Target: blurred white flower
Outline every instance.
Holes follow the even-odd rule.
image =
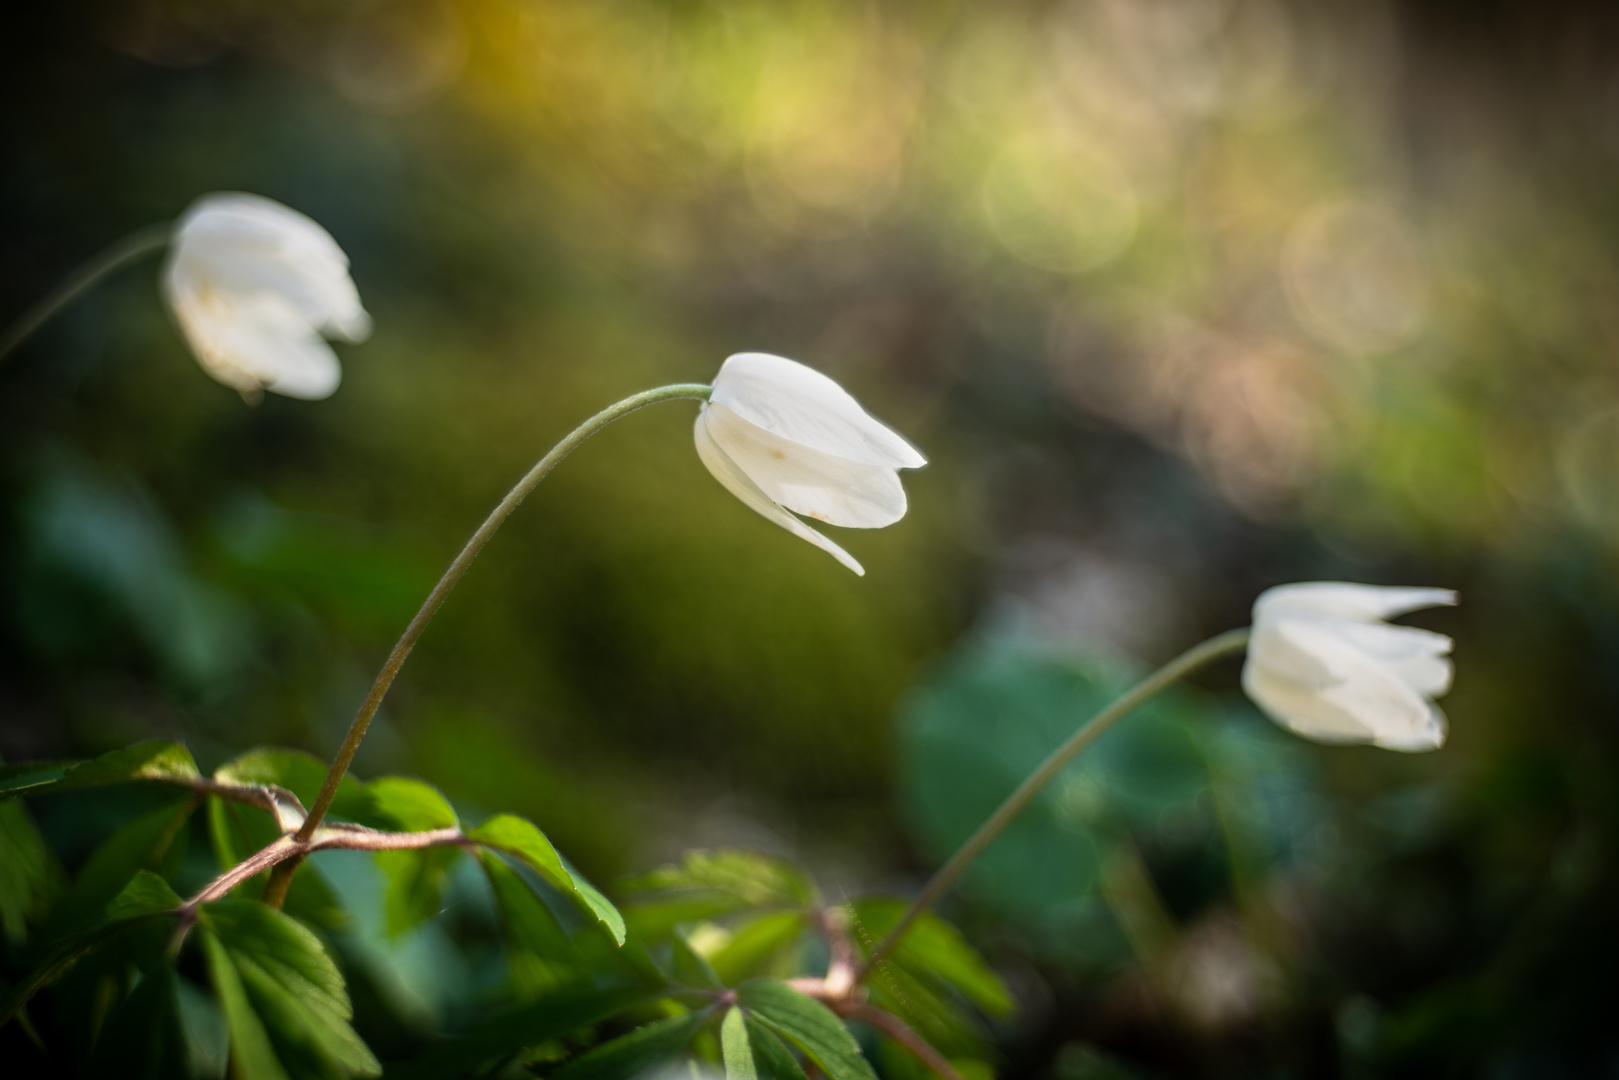
[[[835,381],[797,362],[768,354],[744,353],[728,357],[714,381],[712,395],[695,422],[695,440],[699,458],[720,483],[755,511],[827,552],[859,575],[865,571],[848,553],[787,511],[837,526],[876,529],[897,522],[907,510],[906,497],[896,469],[922,467],[926,459],[902,437],[866,413]]]
[[[1321,742],[1370,743],[1389,749],[1415,751],[1436,749],[1446,737],[1446,717],[1430,699],[1446,694],[1452,682],[1451,638],[1425,630],[1389,625],[1383,619],[1427,607],[1456,604],[1456,593],[1446,589],[1381,587],[1346,583],[1321,582],[1279,586],[1263,592],[1255,602],[1251,638],[1242,675],[1243,687],[1252,700],[1276,722],[1298,734]]]
[[[371,324],[348,272],[348,259],[331,236],[313,220],[271,199],[243,193],[213,193],[197,199],[178,222],[163,278],[164,293],[185,337],[206,372],[253,401],[262,390],[304,399],[321,399],[333,394],[341,378],[341,366],[322,335],[360,343],[370,334]]]

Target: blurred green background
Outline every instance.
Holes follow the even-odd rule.
[[[1599,4],[1191,0],[879,4],[501,0],[104,0],[14,11],[1,43],[0,314],[22,311],[85,256],[213,190],[252,190],[311,214],[342,244],[376,326],[330,401],[245,403],[197,369],[160,305],[154,262],[127,272],[78,303],[0,370],[0,757],[84,756],[154,735],[185,740],[206,768],[262,742],[332,752],[382,657],[440,570],[503,491],[572,425],[611,401],[661,382],[708,380],[729,352],[775,351],[825,370],[931,456],[896,527],[837,536],[869,569],[861,580],[737,504],[690,452],[690,405],[663,406],[614,426],[566,462],[502,530],[417,649],[359,757],[359,771],[419,774],[467,810],[527,814],[604,884],[698,846],[747,845],[805,858],[828,893],[913,889],[998,795],[1122,678],[1234,625],[1265,586],[1310,578],[1458,587],[1464,605],[1416,619],[1458,639],[1450,744],[1425,757],[1310,746],[1274,731],[1235,693],[1235,664],[1114,735],[997,851],[948,908],[1007,975],[1023,1007],[997,1030],[1003,1076],[1602,1076],[1619,1069],[1606,986],[1618,959],[1619,716],[1619,15]],[[69,868],[113,822],[55,804],[35,809]]]

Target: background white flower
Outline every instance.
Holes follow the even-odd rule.
[[[1244,690],[1269,717],[1296,733],[1322,742],[1369,743],[1391,749],[1413,751],[1436,749],[1446,736],[1446,718],[1431,699],[1446,694],[1452,682],[1451,638],[1421,629],[1389,625],[1381,620],[1418,609],[1456,603],[1456,593],[1446,589],[1381,587],[1346,583],[1324,582],[1279,586],[1263,592],[1254,604],[1252,635],[1242,676]]]
[[[163,277],[164,294],[190,347],[208,374],[252,399],[263,389],[298,398],[321,399],[333,394],[341,379],[341,366],[322,335],[360,343],[370,334],[371,324],[348,272],[348,259],[327,231],[308,217],[270,199],[245,193],[214,193],[197,199],[179,221]]]
[[[907,510],[906,497],[896,469],[922,467],[926,459],[902,437],[872,417],[833,380],[795,361],[763,353],[742,353],[727,358],[713,384],[713,393],[695,421],[695,442],[700,459],[721,484],[758,513],[826,551],[859,575],[864,569],[847,552],[787,511],[837,526],[878,529],[899,520]]]

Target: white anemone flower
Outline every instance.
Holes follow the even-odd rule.
[[[881,528],[901,519],[908,503],[896,469],[922,467],[926,459],[902,437],[866,413],[856,400],[830,378],[796,361],[761,353],[740,353],[727,358],[712,385],[712,394],[695,421],[695,445],[701,461],[724,487],[761,515],[827,552],[855,573],[864,575],[861,565],[838,545],[805,524],[794,513],[843,528]]]
[[[371,324],[348,272],[349,260],[326,230],[306,216],[268,198],[244,193],[213,193],[197,199],[178,222],[163,277],[164,294],[185,337],[206,372],[252,401],[264,390],[310,400],[331,396],[341,380],[341,366],[323,336],[359,343],[370,334]]]
[[[1366,743],[1401,751],[1431,750],[1443,745],[1447,729],[1446,717],[1431,700],[1448,692],[1452,681],[1451,638],[1425,630],[1389,624],[1381,620],[1423,608],[1457,603],[1454,591],[1435,588],[1387,587],[1331,582],[1282,585],[1263,592],[1254,603],[1251,639],[1241,680],[1246,693],[1270,718],[1299,735],[1322,742]]]

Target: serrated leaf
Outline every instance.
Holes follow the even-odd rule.
[[[808,1080],[805,1072],[791,1051],[773,1032],[769,1027],[752,1017],[746,1017],[746,1026],[757,1070],[767,1080]]]
[[[737,1001],[754,1017],[801,1048],[834,1080],[875,1080],[875,1074],[861,1053],[854,1037],[830,1009],[779,981],[761,979],[748,981],[737,988]]]
[[[376,1076],[381,1066],[349,1024],[353,1012],[340,972],[312,932],[287,915],[256,902],[228,900],[202,906],[199,917],[209,948],[209,967],[232,1034],[232,1060],[245,1076],[275,1077],[287,1073],[327,1072],[347,1076]]]
[[[236,968],[227,949],[212,933],[205,929],[198,932],[206,958],[211,985],[224,1013],[230,1037],[229,1056],[236,1075],[242,1080],[289,1080],[275,1053],[263,1024],[251,1005]]]
[[[60,763],[6,765],[0,776],[0,798],[22,794],[36,795],[141,781],[165,781],[190,786],[189,781],[201,779],[201,775],[190,752],[180,743],[152,741],[113,751],[91,760],[74,764]]]
[[[796,911],[766,912],[735,931],[729,941],[710,958],[715,972],[726,985],[734,985],[752,976],[770,974],[765,967],[798,942],[806,924],[806,912]]]
[[[614,905],[581,876],[570,871],[545,835],[533,823],[514,815],[502,814],[491,818],[466,834],[468,838],[478,843],[516,856],[556,887],[576,898],[581,905],[607,927],[617,944],[622,945],[626,937],[626,928],[623,917]]]
[[[678,925],[712,920],[749,909],[749,905],[733,895],[710,890],[699,893],[686,892],[673,894],[654,900],[632,900],[623,911],[627,924],[635,935],[649,942],[655,942],[671,934]]]
[[[1000,978],[954,927],[930,912],[924,912],[910,927],[888,960],[904,966],[914,975],[938,980],[953,988],[989,1015],[1003,1017],[1014,1007],[1011,996]],[[855,935],[864,952],[886,937],[908,906],[905,901],[891,898],[871,898],[858,901],[851,906]]]
[[[649,1024],[589,1051],[551,1075],[551,1080],[630,1080],[650,1071],[656,1066],[676,1056],[683,1051],[706,1017],[706,1013],[698,1011]]]
[[[147,923],[150,919],[171,914],[180,900],[160,877],[142,872],[106,906],[106,916],[60,942],[31,973],[0,996],[0,1026],[8,1021],[37,992],[57,979],[88,953],[124,932]]]
[[[819,893],[802,870],[787,860],[751,850],[689,851],[680,865],[662,868],[625,883],[627,889],[644,892],[683,890],[712,890],[733,895],[745,905],[755,907],[801,907],[818,905]]]
[[[727,1011],[721,1026],[721,1045],[727,1080],[757,1080],[758,1075],[744,1013],[740,1008],[733,1007]]]

